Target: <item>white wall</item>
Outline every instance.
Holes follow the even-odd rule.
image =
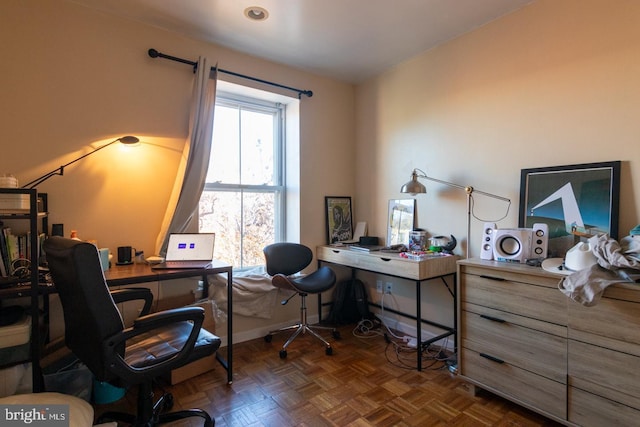
[[[388,199],[403,198],[398,189],[409,179],[413,167],[421,168],[431,176],[508,197],[513,201],[507,217],[498,223],[499,227],[518,227],[520,169],[550,166],[621,160],[620,237],[639,223],[640,198],[639,144],[640,126],[640,2],[620,0],[538,0],[525,8],[407,61],[357,87],[357,220],[368,220],[373,235],[385,236]],[[464,255],[466,246],[466,209],[464,192],[425,181],[429,194],[417,196],[418,224],[432,235],[452,234],[460,241],[456,253]],[[505,204],[479,195],[475,197],[477,216],[486,219],[500,219],[505,213]],[[447,294],[437,290],[424,296],[424,305],[431,305],[436,317],[445,320],[449,318]],[[479,256],[482,221],[474,220],[471,232],[471,256]],[[400,300],[399,304],[409,310],[413,302]]]
[[[313,247],[325,242],[324,195],[355,193],[352,172],[346,167],[354,163],[353,138],[354,86],[244,55],[207,43],[91,10],[63,0],[11,0],[0,4],[1,67],[2,95],[0,126],[2,130],[2,155],[0,159],[0,173],[12,173],[25,183],[110,140],[129,134],[139,136],[144,144],[131,155],[119,155],[116,145],[68,167],[63,177],[55,177],[38,187],[50,195],[50,223],[64,223],[66,233],[76,228],[81,238],[98,240],[100,245],[112,248],[129,243],[151,255],[187,133],[193,75],[190,66],[166,60],[149,58],[148,48],[191,60],[205,55],[222,68],[299,88],[312,90],[315,96],[302,99],[300,107],[301,215],[301,241]]]
[[[238,53],[218,46],[91,10],[64,0],[9,0],[0,2],[0,58],[0,126],[1,132],[0,173],[13,173],[23,184],[122,135],[137,135],[144,144],[130,153],[123,153],[114,145],[67,168],[63,177],[57,176],[38,186],[39,191],[49,193],[49,223],[64,223],[65,235],[77,228],[80,239],[97,239],[99,247],[109,247],[113,253],[118,245],[131,245],[151,256],[174,179],[187,133],[193,74],[190,66],[166,60],[149,58],[148,48],[191,60],[206,55],[221,68],[298,88],[312,90],[313,98],[303,97],[299,105],[300,167],[299,177],[300,221],[288,221],[300,227],[291,234],[312,248],[326,241],[324,206],[324,195],[356,195],[352,167],[354,163],[354,86]],[[299,305],[291,304],[284,309],[276,307],[273,324],[298,319]],[[249,319],[244,323],[238,319],[236,331],[270,327],[261,319]]]

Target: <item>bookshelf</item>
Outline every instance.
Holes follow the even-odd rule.
[[[11,277],[11,260],[4,259],[6,277],[2,279],[0,290],[0,299],[3,304],[5,300],[9,299],[26,297],[30,299],[29,312],[31,319],[31,333],[28,360],[12,360],[0,367],[4,368],[20,363],[31,362],[33,391],[38,392],[43,390],[41,368],[39,363],[45,335],[41,326],[40,306],[39,302],[41,293],[39,282],[39,269],[40,235],[48,233],[48,219],[47,215],[48,201],[46,194],[38,194],[36,189],[8,188],[0,188],[0,218],[3,230],[10,224],[13,232],[13,225],[22,230],[20,234],[28,236],[22,240],[24,247],[18,256],[26,257],[31,261],[30,265],[24,273],[18,277]]]

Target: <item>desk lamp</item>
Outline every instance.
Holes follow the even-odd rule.
[[[472,210],[472,195],[476,193],[503,201],[508,202],[510,207],[511,199],[474,189],[472,186],[465,186],[441,180],[427,176],[425,172],[419,169],[415,168],[412,172],[410,181],[405,184],[401,187],[401,193],[408,193],[412,195],[426,193],[426,187],[417,180],[420,178],[435,182],[448,186],[460,189],[465,191],[467,200],[467,238],[466,257],[469,258],[470,252],[470,234]]]
[[[84,158],[117,142],[127,145],[133,145],[138,143],[139,139],[134,136],[123,136],[112,141],[107,144],[97,148],[96,149],[77,158],[63,165],[28,183],[22,186],[22,188],[32,189],[43,182],[52,177],[56,175],[62,176],[64,173],[64,168]]]

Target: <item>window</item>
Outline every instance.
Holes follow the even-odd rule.
[[[285,187],[283,158],[284,146],[284,131],[283,126],[285,109],[284,105],[259,99],[218,92],[216,102],[211,157],[205,185],[199,204],[199,232],[216,232],[215,258],[231,263],[236,268],[245,268],[264,264],[263,246],[283,239]]]

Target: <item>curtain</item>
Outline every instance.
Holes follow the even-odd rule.
[[[191,231],[198,232],[191,223],[198,218],[198,205],[204,186],[210,158],[217,80],[217,66],[212,70],[207,58],[200,57],[198,61],[196,78],[194,82],[193,93],[193,101],[190,114],[189,135],[185,143],[174,185],[160,231],[156,240],[156,254],[164,256],[166,252],[166,248],[169,234]]]

